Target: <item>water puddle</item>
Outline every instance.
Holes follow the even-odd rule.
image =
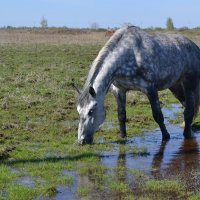
[[[183,180],[190,190],[192,188],[193,191],[198,191],[200,186],[200,151],[199,147],[200,143],[200,131],[193,133],[193,137],[191,139],[185,140],[183,136],[183,128],[180,127],[180,125],[174,125],[169,123],[169,120],[174,119],[177,112],[183,112],[180,106],[172,103],[171,107],[163,109],[163,113],[165,117],[165,123],[170,134],[172,138],[167,142],[161,142],[161,132],[158,128],[151,131],[146,132],[143,136],[134,137],[127,141],[125,145],[129,147],[136,145],[138,149],[143,148],[145,149],[144,154],[139,154],[136,156],[135,154],[131,154],[130,151],[124,152],[122,145],[118,144],[118,151],[108,152],[103,152],[101,162],[109,168],[114,168],[118,166],[120,161],[120,165],[122,168],[122,162],[124,168],[129,169],[134,169],[142,171],[145,174],[151,177],[158,179],[175,179]]]
[[[139,153],[137,157],[134,152],[134,154],[129,152],[127,153],[125,152],[121,153],[120,150],[120,144],[116,143],[115,146],[115,150],[111,151],[106,151],[102,153],[102,162],[105,166],[110,167],[115,167],[117,162],[118,157],[122,156],[123,153],[127,160],[127,167],[132,168],[140,169],[144,170],[144,169],[148,170],[151,169],[151,165],[154,154],[156,154],[158,146],[163,146],[163,143],[161,141],[161,136],[162,136],[159,128],[153,129],[155,130],[145,132],[143,136],[134,137],[125,142],[125,144],[121,144],[130,147],[134,145],[135,146],[139,149],[144,149],[143,154]],[[165,117],[165,123],[169,132],[170,132],[171,136],[171,140],[169,141],[169,145],[176,146],[180,146],[177,144],[171,144],[174,143],[178,143],[177,138],[180,142],[183,140],[181,127],[178,125],[174,125],[169,123],[169,120],[175,118],[175,114],[182,111],[180,105],[176,104],[173,104],[167,108],[163,108],[162,110]],[[174,148],[170,148],[170,151],[174,150]]]
[[[23,176],[25,177],[21,177],[18,181],[19,183],[27,187],[34,188],[35,186],[35,182],[32,178],[28,176]]]
[[[99,165],[102,165],[109,169],[104,175],[110,175],[119,179],[126,183],[133,188],[136,193],[139,182],[134,176],[130,174],[130,170],[134,170],[136,173],[143,174],[150,179],[163,180],[163,179],[180,180],[184,182],[190,191],[197,192],[200,187],[200,152],[199,148],[200,142],[200,131],[195,132],[192,139],[185,140],[182,134],[184,130],[178,125],[170,124],[169,121],[176,118],[176,113],[183,111],[180,105],[172,104],[171,106],[162,109],[165,117],[165,123],[169,132],[170,132],[171,138],[168,142],[161,142],[162,136],[159,128],[150,131],[146,131],[142,136],[134,137],[122,143],[115,142],[113,143],[114,147],[112,151],[105,151],[101,153],[101,159]],[[74,179],[73,185],[69,187],[57,187],[58,194],[56,195],[55,199],[80,199],[77,195],[77,188],[86,187],[93,187],[93,184],[99,181],[100,187],[105,189],[101,190],[93,188],[91,193],[89,193],[90,197],[97,199],[106,199],[113,198],[113,193],[109,193],[105,188],[109,188],[106,181],[101,180],[97,180],[96,174],[97,172],[82,176],[77,175],[75,172],[71,172],[65,171],[66,175],[71,175]],[[106,122],[102,128],[111,129],[116,127],[116,125],[112,123]],[[120,168],[125,171],[120,172]],[[134,152],[130,150],[134,148]]]
[[[101,153],[101,158],[99,162],[99,166],[104,166],[108,170],[98,172],[98,168],[93,171],[91,170],[89,174],[79,175],[73,171],[64,171],[62,175],[73,176],[73,184],[69,186],[58,186],[56,189],[57,193],[53,199],[73,199],[83,199],[77,195],[78,188],[87,188],[91,189],[89,196],[93,199],[115,199],[112,192],[109,193],[110,188],[108,181],[103,178],[107,175],[114,177],[113,182],[117,179],[129,185],[137,195],[139,181],[131,172],[131,170],[140,176],[144,175],[150,179],[162,180],[165,179],[183,181],[186,186],[188,191],[198,192],[200,187],[200,147],[199,149],[200,141],[200,131],[196,131],[191,139],[185,140],[183,136],[183,129],[178,125],[170,124],[170,120],[176,118],[176,113],[183,112],[182,107],[176,104],[172,104],[170,107],[162,109],[165,117],[165,123],[172,138],[167,142],[161,142],[162,137],[160,129],[155,129],[151,131],[147,131],[141,136],[137,136],[129,139],[123,142],[111,142],[114,146],[112,151],[105,151]],[[35,187],[35,182],[29,177],[22,177],[19,181],[20,183],[29,187]],[[103,128],[109,129],[116,128],[115,124],[108,122],[104,124]],[[73,125],[78,124],[78,121],[74,121]],[[98,181],[99,187],[94,186]],[[70,121],[65,123],[72,125]],[[102,174],[100,178],[97,173]],[[117,195],[116,199],[120,199]]]
[[[72,186],[68,187],[66,187],[58,186],[57,189],[58,192],[55,199],[57,200],[68,199],[79,200],[78,196],[76,195],[76,191],[78,187],[78,176],[75,172],[71,171],[65,171],[64,170],[63,175],[72,176],[74,181],[73,182]]]

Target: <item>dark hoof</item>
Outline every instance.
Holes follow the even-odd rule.
[[[170,138],[170,134],[168,133],[166,134],[162,137],[163,142],[164,141],[168,141]]]
[[[85,138],[83,139],[78,141],[78,144],[81,145],[88,144],[92,144],[93,140],[92,138]]]
[[[126,138],[127,135],[125,134],[120,134],[121,139],[122,138]]]
[[[192,134],[191,133],[187,134],[189,133],[185,134],[185,132],[183,135],[185,139],[189,139],[192,138]]]
[[[189,139],[192,138],[192,132],[191,128],[189,129],[184,130],[183,135],[185,138],[185,139]]]

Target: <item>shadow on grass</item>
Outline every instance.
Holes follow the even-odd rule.
[[[49,157],[33,159],[16,159],[10,160],[2,159],[0,164],[9,165],[20,164],[33,163],[37,164],[38,163],[49,162],[53,163],[57,162],[70,161],[77,161],[89,158],[99,158],[97,159],[112,157],[117,155],[113,154],[115,155],[109,154],[111,155],[105,155],[94,153],[86,153],[82,154],[73,156],[55,157]],[[119,153],[118,156],[124,156],[128,155],[133,157],[138,156],[148,156],[151,154],[148,152],[131,152],[127,153]]]
[[[38,158],[36,159],[24,159],[8,160],[1,160],[1,164],[11,165],[16,164],[34,163],[50,162],[54,163],[54,162],[71,161],[76,161],[81,160],[87,158],[101,158],[101,155],[93,153],[86,153],[82,154],[73,156],[55,157]]]

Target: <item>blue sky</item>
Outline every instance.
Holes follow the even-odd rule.
[[[200,0],[121,0],[1,0],[0,5],[0,27],[5,26],[40,26],[40,22],[43,15],[48,21],[49,26],[56,26],[79,27],[79,28],[86,27],[90,27],[93,22],[95,22],[101,27],[118,27],[126,23],[131,23],[137,26],[144,27],[165,27],[167,17],[172,17],[175,27],[184,27],[182,26],[195,27],[200,26]]]

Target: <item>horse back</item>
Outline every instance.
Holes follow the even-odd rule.
[[[133,43],[133,49],[135,57],[137,70],[145,72],[149,77],[145,77],[148,78],[155,82],[156,80],[158,85],[162,85],[166,82],[166,87],[179,79],[187,74],[200,75],[200,50],[198,46],[194,42],[187,38],[181,35],[175,34],[168,34],[160,33],[150,34],[140,29],[135,29],[135,26],[132,31]]]

